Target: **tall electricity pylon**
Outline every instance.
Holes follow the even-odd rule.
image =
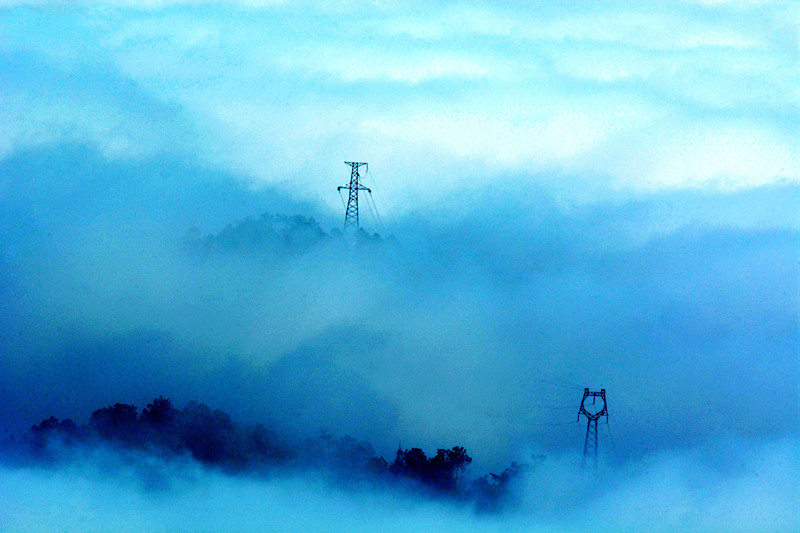
[[[605,392],[605,388],[597,392],[585,388],[578,416],[579,421],[581,414],[587,417],[587,428],[584,446],[582,465],[585,468],[589,456],[593,457],[594,467],[597,468],[598,432],[597,423],[600,418],[606,416],[606,424],[608,421],[608,415]],[[592,404],[587,408],[586,402],[588,398],[592,398]],[[602,402],[602,407],[597,406],[597,400],[599,397]]]
[[[362,185],[359,180],[359,168],[363,166],[368,168],[367,163],[363,162],[348,162],[344,162],[351,167],[351,176],[349,185],[337,187],[337,191],[348,188],[349,192],[344,223],[344,228],[345,233],[350,227],[357,232],[360,228],[359,224],[358,201],[358,191],[365,190],[371,194],[370,189]]]

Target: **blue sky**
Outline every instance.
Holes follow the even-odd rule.
[[[247,183],[278,185],[294,195],[336,208],[339,201],[330,189],[349,177],[342,160],[369,161],[386,211],[397,214],[457,192],[512,181],[546,187],[572,202],[689,189],[729,191],[800,180],[798,149],[798,7],[796,3],[730,1],[605,3],[429,2],[122,2],[72,2],[67,6],[42,2],[2,2],[0,25],[2,59],[0,157],[30,147],[69,141],[96,145],[107,157],[125,160],[181,151],[207,165],[234,173]]]

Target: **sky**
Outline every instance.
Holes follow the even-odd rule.
[[[10,511],[20,531],[53,526],[102,530],[113,511],[103,503],[116,489],[133,506],[146,506],[142,529],[168,529],[197,506],[197,493],[214,493],[213,513],[250,498],[289,494],[239,529],[256,529],[284,511],[302,518],[304,498],[341,513],[346,530],[385,530],[387,524],[441,523],[440,530],[523,530],[532,515],[542,531],[580,529],[610,506],[621,509],[607,529],[619,532],[673,511],[663,530],[755,531],[766,515],[775,518],[775,531],[795,530],[800,415],[800,193],[798,3],[730,1],[636,2],[303,2],[281,1],[0,2],[0,439],[19,434],[50,415],[85,423],[93,410],[121,401],[141,407],[160,394],[182,404],[194,399],[301,438],[324,430],[369,441],[388,459],[397,447],[467,447],[476,475],[542,454],[548,461],[527,485],[519,514],[482,522],[459,509],[394,501],[382,494],[330,494],[314,480],[238,480],[191,469],[174,476],[173,516],[126,475],[110,480],[97,473],[105,459],[88,455],[85,464],[48,473],[2,466],[7,486],[41,488],[21,492]],[[364,177],[380,217],[361,209],[363,229],[391,239],[376,247],[344,251],[330,242],[302,252],[255,257],[231,251],[200,259],[186,250],[187,235],[217,234],[228,224],[265,213],[312,216],[326,232],[342,226],[345,211],[335,189],[351,177],[344,160],[370,163]],[[587,493],[578,464],[586,428],[575,420],[584,387],[608,390],[610,423],[601,425],[601,456],[610,493]],[[88,503],[70,516],[59,515],[66,494],[80,494]],[[285,523],[289,532],[325,523],[321,515]],[[566,512],[571,497],[584,502]]]
[[[623,3],[571,2],[568,7],[539,2],[231,2],[3,2],[3,124],[0,153],[7,155],[32,146],[65,142],[92,143],[107,157],[126,160],[179,152],[211,166],[230,170],[253,185],[278,184],[293,195],[338,208],[329,188],[348,178],[343,159],[370,162],[388,214],[400,214],[464,189],[480,190],[511,179],[540,184],[583,202],[615,192],[625,195],[687,189],[734,190],[797,180],[797,4],[792,2],[639,2],[634,10]]]

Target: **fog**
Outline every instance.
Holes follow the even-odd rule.
[[[211,221],[200,233],[218,233],[226,223],[261,214],[255,205],[282,205],[292,214],[307,209],[264,192],[250,193],[230,183],[232,202],[216,194],[225,181],[211,176],[194,186],[139,176],[119,177],[121,170],[86,151],[70,153],[91,179],[61,183],[57,176],[40,175],[16,185],[6,161],[6,196],[16,210],[6,245],[6,320],[3,417],[17,432],[50,415],[85,419],[92,410],[117,400],[140,405],[160,394],[181,402],[198,399],[246,419],[269,421],[295,431],[326,429],[391,446],[408,439],[427,445],[452,438],[490,458],[508,458],[514,448],[531,440],[559,450],[579,444],[580,432],[556,433],[550,425],[573,422],[583,387],[608,389],[621,455],[715,436],[775,434],[798,429],[793,415],[797,405],[797,232],[788,224],[733,226],[731,221],[707,222],[680,211],[682,198],[651,205],[633,202],[562,210],[543,192],[530,192],[521,201],[513,190],[498,198],[477,198],[461,216],[410,216],[396,223],[393,242],[352,250],[325,242],[301,252],[255,255],[228,249],[203,255],[186,250],[185,237],[193,221]],[[769,200],[798,194],[794,188],[778,188],[764,196]],[[727,413],[736,390],[741,402],[733,418]]]
[[[316,477],[285,477],[266,479],[226,476],[185,463],[165,463],[153,458],[120,457],[110,452],[97,452],[59,470],[0,468],[0,477],[10,490],[0,502],[5,531],[155,531],[395,531],[399,532],[526,531],[640,531],[644,525],[651,531],[787,532],[796,530],[798,457],[796,441],[777,440],[760,444],[732,441],[717,449],[683,450],[657,454],[644,462],[623,468],[588,473],[568,461],[548,460],[536,474],[526,479],[518,507],[502,514],[475,514],[471,509],[437,500],[421,500],[398,491],[333,487]]]
[[[800,418],[800,166],[796,84],[798,7],[791,2],[483,3],[89,1],[62,3],[0,0],[0,449],[0,530],[553,531],[797,531]],[[581,468],[588,422],[578,414],[584,388],[606,391],[609,418],[600,420],[597,468]],[[342,161],[365,161],[360,235],[342,235],[344,207],[335,196],[351,170]],[[151,407],[172,402],[159,426]]]
[[[85,424],[93,410],[118,402],[142,406],[160,394],[182,404],[193,399],[224,410],[245,423],[262,423],[288,438],[310,438],[322,431],[370,442],[378,454],[390,460],[398,444],[426,449],[464,445],[474,460],[470,472],[476,477],[543,454],[546,459],[519,491],[521,502],[507,517],[481,518],[445,503],[408,501],[391,492],[328,490],[304,478],[242,479],[204,470],[190,460],[165,467],[166,486],[155,497],[131,474],[109,475],[89,456],[53,469],[4,467],[3,476],[17,495],[7,509],[24,531],[48,524],[105,529],[115,513],[103,503],[105,491],[122,492],[122,507],[152,509],[129,516],[130,529],[172,529],[211,495],[207,530],[229,529],[219,519],[232,501],[242,529],[259,529],[289,508],[284,530],[318,529],[413,530],[435,520],[440,530],[526,528],[529,520],[558,531],[586,526],[613,509],[609,531],[659,519],[667,502],[675,509],[663,529],[752,530],[759,519],[774,518],[776,531],[796,526],[795,500],[798,426],[798,232],[793,207],[799,191],[791,185],[738,194],[687,193],[586,205],[566,205],[542,190],[510,185],[490,195],[464,195],[451,201],[448,209],[415,212],[396,219],[381,237],[353,246],[338,236],[338,214],[288,198],[273,189],[249,189],[227,176],[183,164],[153,176],[154,163],[111,163],[89,148],[70,145],[22,154],[1,163],[4,188],[2,342],[2,426],[5,437],[20,437],[30,426],[52,415]],[[208,247],[209,235],[244,235],[240,221],[267,211],[317,217],[324,238],[298,244],[253,246],[246,236]],[[600,478],[578,469],[586,426],[575,419],[584,387],[608,390],[609,422],[600,424]],[[81,179],[62,180],[66,167],[80,169]],[[738,205],[749,201],[747,216],[738,217]]]

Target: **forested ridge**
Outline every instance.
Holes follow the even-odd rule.
[[[336,228],[326,232],[314,218],[301,215],[287,215],[264,213],[257,217],[247,217],[228,224],[217,232],[204,235],[198,227],[191,228],[185,235],[185,244],[190,251],[203,254],[228,253],[235,253],[243,255],[267,255],[284,254],[291,255],[303,253],[327,243],[350,242],[354,240],[362,244],[392,241],[394,238],[384,239],[377,233],[370,234],[361,229],[355,233],[348,234],[348,240],[342,240],[343,232]]]
[[[263,475],[314,470],[336,483],[362,482],[409,488],[428,498],[442,498],[473,504],[481,511],[494,511],[513,503],[511,488],[522,472],[533,466],[513,463],[501,473],[470,478],[468,468],[472,460],[463,446],[437,449],[435,455],[429,456],[420,448],[399,448],[391,462],[376,454],[371,444],[346,436],[337,438],[323,431],[315,438],[300,441],[283,436],[261,424],[239,424],[227,412],[193,401],[178,409],[168,398],[159,397],[140,410],[134,405],[119,403],[95,410],[87,424],[79,425],[71,419],[59,419],[53,416],[33,426],[19,438],[12,437],[5,442],[6,460],[47,464],[69,460],[71,451],[102,446],[151,454],[170,460],[190,457],[206,467],[218,469],[229,475],[250,474]]]

